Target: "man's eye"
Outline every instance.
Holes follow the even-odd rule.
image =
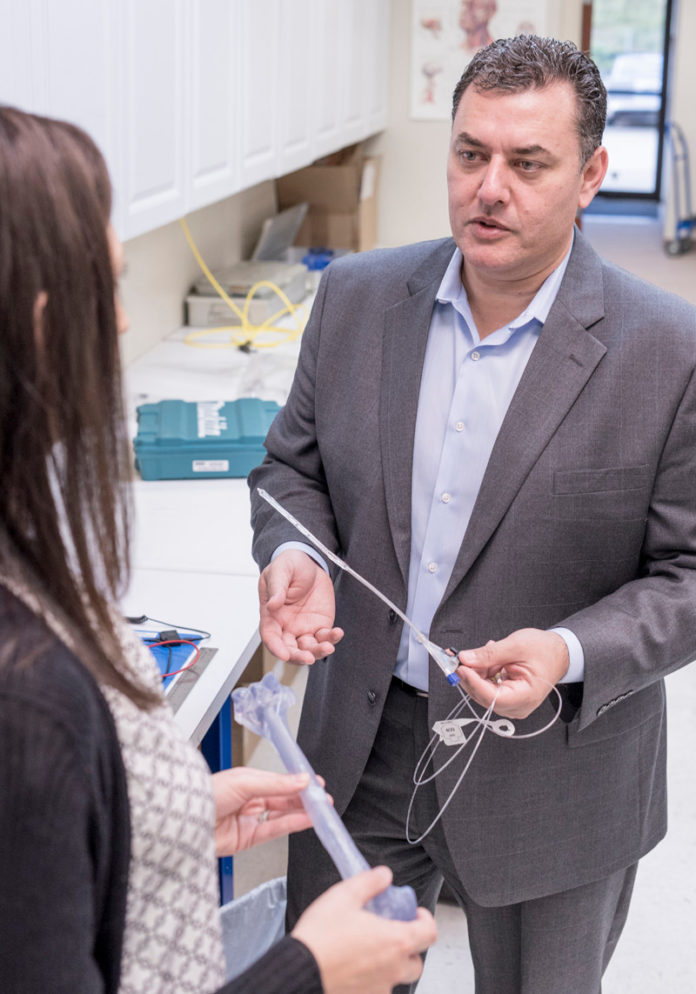
[[[535,162],[528,160],[520,160],[518,163],[518,167],[525,172],[530,172],[534,171],[539,168],[539,164]]]

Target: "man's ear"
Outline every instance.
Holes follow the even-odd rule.
[[[608,154],[605,146],[599,146],[594,152],[583,168],[581,178],[581,186],[578,201],[578,207],[583,208],[588,206],[600,188],[606,174],[608,166]]]

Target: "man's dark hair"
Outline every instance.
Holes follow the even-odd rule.
[[[513,38],[496,40],[476,53],[467,66],[454,91],[452,116],[454,120],[462,95],[469,86],[480,92],[499,91],[515,92],[535,88],[539,89],[557,82],[569,82],[574,89],[577,99],[577,127],[583,166],[601,143],[606,120],[606,91],[596,64],[571,42],[529,35],[520,35]]]

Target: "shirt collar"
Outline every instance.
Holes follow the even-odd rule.
[[[573,243],[560,263],[546,279],[523,312],[511,322],[508,327],[512,331],[522,327],[534,320],[543,325],[556,298],[568,263]],[[436,299],[439,303],[450,304],[466,316],[471,315],[467,294],[461,279],[462,252],[456,247],[437,292]]]

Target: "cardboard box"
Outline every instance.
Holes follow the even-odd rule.
[[[361,145],[355,145],[276,180],[279,211],[303,201],[309,203],[309,210],[295,240],[295,244],[358,251],[370,249],[376,244],[378,187],[380,159],[375,156],[366,156]]]

